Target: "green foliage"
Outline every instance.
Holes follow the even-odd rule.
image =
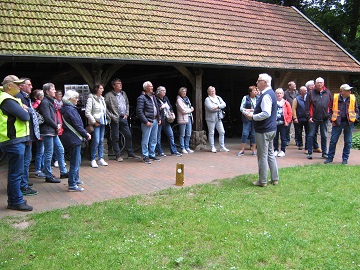
[[[358,219],[360,206],[359,194],[360,186],[350,175],[360,175],[360,166],[326,165],[321,165],[280,169],[280,185],[261,188],[252,186],[251,182],[257,180],[257,175],[246,175],[214,182],[210,184],[164,190],[154,194],[131,197],[93,204],[92,206],[77,206],[49,212],[0,220],[0,269],[7,269],[269,269],[359,269],[360,259],[358,255],[360,228]],[[19,225],[28,222],[28,228],[18,229]]]
[[[352,141],[352,147],[353,149],[357,149],[360,150],[360,132],[355,132],[354,134],[353,132]]]

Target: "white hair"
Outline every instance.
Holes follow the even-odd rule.
[[[263,74],[259,74],[259,78],[263,80],[267,83],[268,86],[271,86],[272,78],[271,76],[266,73],[261,73]]]
[[[62,101],[63,99],[63,102],[71,103],[70,100],[76,98],[80,97],[79,96],[79,93],[73,90],[68,90],[65,92],[65,96],[64,94]]]
[[[324,84],[324,79],[322,77],[318,77],[315,81],[316,82],[323,82]]]
[[[143,84],[143,89],[146,90],[146,87],[150,84],[152,83],[149,81],[145,81]]]
[[[275,93],[280,93],[284,94],[283,88],[277,88],[275,91]]]
[[[309,80],[309,81],[305,83],[305,87],[308,88],[309,88],[310,85],[314,85],[314,83],[315,85],[314,80]]]

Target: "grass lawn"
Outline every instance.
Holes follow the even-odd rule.
[[[257,175],[247,175],[216,181],[210,184],[199,185],[177,189],[169,189],[148,195],[136,196],[93,204],[92,206],[79,206],[20,217],[8,217],[0,220],[0,269],[360,269],[360,201],[359,166],[329,165],[320,165],[280,169],[281,181],[277,187],[271,185],[266,188],[254,187],[250,183],[257,180]]]

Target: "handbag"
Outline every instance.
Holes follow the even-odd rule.
[[[37,118],[38,122],[39,125],[44,123],[44,119],[42,115],[37,111],[35,109],[35,114]]]
[[[94,132],[94,126],[92,125],[87,125],[85,128],[86,131],[91,134],[92,133]]]
[[[165,108],[164,111],[166,120],[168,121],[166,122],[173,123],[175,119],[175,114],[170,111],[169,109]]]

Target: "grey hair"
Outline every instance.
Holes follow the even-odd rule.
[[[305,87],[308,88],[309,88],[310,85],[314,85],[315,84],[314,80],[309,80],[309,81],[305,83]]]
[[[207,90],[208,95],[209,93],[209,91],[213,89],[215,90],[215,87],[211,86],[209,86]]]
[[[166,92],[166,88],[163,86],[159,86],[156,91],[156,95],[160,95],[158,94],[162,91],[160,90],[165,90]]]
[[[302,86],[298,89],[301,90],[302,90],[302,89],[307,91],[307,87],[306,86]]]
[[[275,91],[275,93],[284,93],[283,88],[277,88]]]
[[[152,83],[149,81],[145,81],[143,84],[143,89],[145,90],[148,85]]]
[[[322,77],[318,77],[315,81],[316,82],[323,82],[324,84],[324,79]]]
[[[185,87],[181,87],[178,91],[179,96],[184,89],[187,93],[187,88]]]
[[[49,83],[45,83],[42,88],[45,94],[47,90],[51,90],[49,89],[53,87],[55,88],[55,85],[53,83],[47,82]]]
[[[63,102],[67,103],[71,103],[71,101],[69,100],[74,99],[79,97],[79,93],[76,91],[72,90],[68,90],[65,92],[65,96],[64,94],[62,101],[63,99]]]
[[[268,86],[271,86],[272,78],[271,76],[266,73],[261,73],[263,74],[259,74],[259,78],[260,78],[266,82]]]

